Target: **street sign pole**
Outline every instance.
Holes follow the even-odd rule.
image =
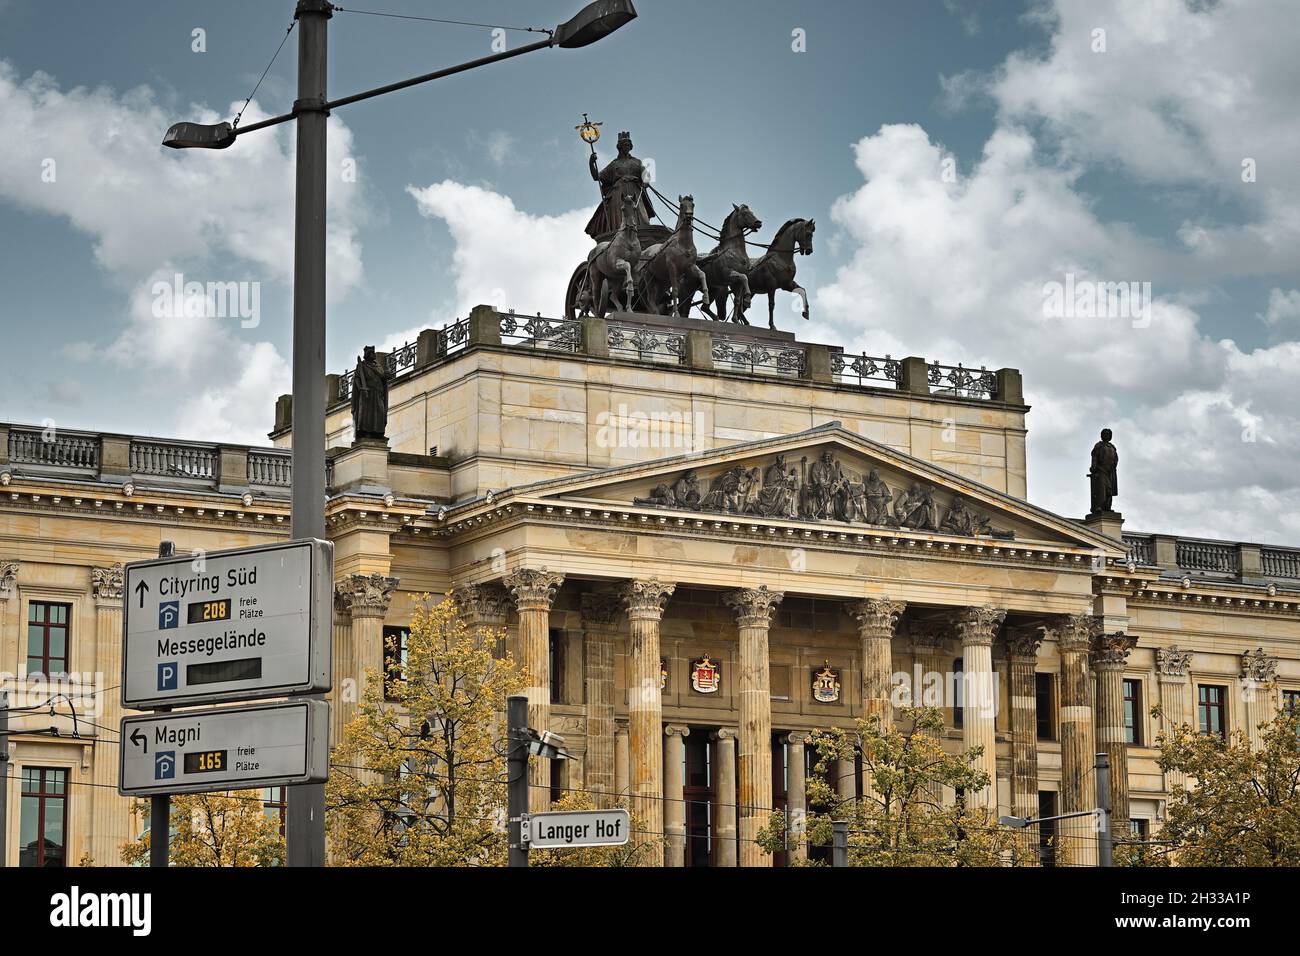
[[[161,794],[150,797],[150,868],[167,868],[169,864],[170,822],[170,795]],[[161,541],[158,553],[159,558],[173,557],[175,553],[175,544],[170,541]],[[129,591],[127,597],[128,604],[130,599]]]
[[[326,271],[327,26],[333,10],[327,0],[298,0],[295,17],[298,22],[298,97],[294,105],[297,131],[292,369],[292,447],[291,534],[296,538],[325,538],[325,413]],[[325,865],[324,784],[287,787],[286,858],[287,866],[316,867]]]
[[[524,838],[524,818],[528,810],[528,763],[529,759],[527,721],[528,698],[523,695],[511,695],[507,701],[507,756],[508,836],[508,867],[528,867],[528,845]]]
[[[9,700],[7,691],[0,691],[0,868],[7,866],[7,806],[9,779]]]

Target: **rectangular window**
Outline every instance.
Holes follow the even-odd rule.
[[[556,703],[567,703],[564,690],[565,644],[563,631],[551,630],[549,636],[550,700]]]
[[[1297,713],[1300,709],[1300,690],[1288,689],[1283,689],[1281,702],[1283,712],[1289,715]]]
[[[29,605],[29,612],[27,628],[27,675],[39,674],[47,676],[66,674],[68,670],[69,656],[69,636],[70,604],[31,601]]]
[[[1125,739],[1128,744],[1139,745],[1143,743],[1141,709],[1141,681],[1137,679],[1124,679],[1123,684],[1124,721]]]
[[[1136,840],[1145,841],[1149,838],[1150,820],[1134,818],[1130,820],[1131,837]]]
[[[402,627],[383,627],[384,656],[384,677],[385,699],[393,699],[391,688],[393,683],[405,680],[405,670],[408,658],[409,629]]]
[[[1226,739],[1226,687],[1219,685],[1198,685],[1198,705],[1199,729],[1202,734],[1215,735]]]
[[[22,780],[19,866],[24,867],[63,867],[65,862],[67,802],[66,791],[68,770],[58,768],[24,767]]]
[[[1048,820],[1038,825],[1039,833],[1039,847],[1041,866],[1050,867],[1055,865],[1057,825],[1058,821],[1054,820]],[[1057,816],[1057,793],[1050,791],[1040,791],[1038,795],[1038,815],[1039,819]]]
[[[264,811],[267,817],[277,823],[281,838],[285,836],[285,828],[287,805],[285,786],[262,788],[262,799]]]
[[[1055,687],[1053,675],[1039,672],[1035,677],[1036,715],[1037,738],[1041,740],[1056,740]]]
[[[549,762],[550,797],[552,804],[558,803],[564,797],[566,792],[564,780],[565,761],[552,758]]]
[[[962,658],[954,660],[953,669],[954,673],[953,694],[953,727],[960,730],[963,726],[964,718],[964,662]]]

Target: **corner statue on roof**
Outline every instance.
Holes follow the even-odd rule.
[[[1111,441],[1112,433],[1108,428],[1101,431],[1099,441],[1094,445],[1091,455],[1091,468],[1088,474],[1090,480],[1091,498],[1090,514],[1094,514],[1112,511],[1112,500],[1117,494],[1117,475],[1118,453]]]
[[[592,216],[584,231],[594,239],[603,238],[618,229],[623,222],[621,198],[625,190],[638,197],[633,215],[637,227],[647,225],[655,213],[644,188],[644,166],[641,160],[632,155],[633,144],[629,132],[619,132],[617,143],[617,156],[598,172],[597,156],[593,148],[589,158],[591,176],[601,187],[601,203]]]
[[[373,346],[366,346],[362,357],[358,358],[351,386],[351,408],[354,425],[354,436],[355,440],[372,439],[385,439],[388,410],[387,383],[386,376],[380,365]]]

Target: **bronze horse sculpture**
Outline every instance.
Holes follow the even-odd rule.
[[[813,252],[812,240],[816,221],[794,218],[782,225],[764,254],[758,258],[749,260],[747,273],[748,288],[752,295],[767,294],[769,301],[769,328],[775,329],[774,318],[775,291],[781,290],[798,294],[803,302],[802,317],[809,320],[809,308],[806,290],[794,281],[796,270],[794,254],[807,255]],[[748,323],[741,307],[737,321]]]
[[[665,241],[650,246],[642,252],[643,265],[640,270],[641,284],[641,299],[646,308],[654,314],[682,314],[685,281],[688,276],[694,279],[700,288],[707,288],[707,278],[698,263],[698,255],[694,242],[694,201],[691,195],[678,197],[678,218],[675,230]],[[689,309],[692,300],[688,294],[684,301],[685,308]]]
[[[711,252],[699,260],[706,279],[701,309],[713,320],[726,320],[726,300],[732,294],[736,300],[734,319],[744,323],[744,311],[752,298],[747,273],[751,262],[745,250],[745,235],[762,227],[762,223],[746,205],[733,205],[733,211],[724,219],[718,246]],[[678,315],[685,318],[696,287],[693,281],[687,283],[678,302]],[[714,305],[714,311],[709,310],[708,303],[711,299]],[[732,289],[738,285],[741,291]]]
[[[604,317],[608,303],[612,300],[618,311],[631,311],[635,292],[634,267],[640,257],[641,249],[637,228],[637,207],[641,200],[638,191],[625,189],[621,198],[622,222],[611,240],[599,243],[588,255],[587,266],[590,304],[597,316]],[[622,296],[606,287],[606,280],[616,279],[622,276]]]

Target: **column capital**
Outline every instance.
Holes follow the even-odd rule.
[[[1010,659],[1014,662],[1027,663],[1034,663],[1044,635],[1044,628],[1040,625],[1019,626],[1009,629],[1007,637],[1007,647]]]
[[[887,598],[867,599],[846,605],[846,611],[857,620],[861,636],[892,637],[898,620],[906,608],[906,603],[892,600]]]
[[[942,628],[931,624],[920,625],[913,623],[909,629],[909,647],[912,654],[916,656],[937,656],[943,651],[948,639]]]
[[[963,648],[970,646],[991,646],[999,628],[1006,616],[1007,611],[989,606],[963,608],[957,613],[956,623]]]
[[[564,577],[562,573],[552,572],[544,567],[540,569],[522,568],[508,574],[503,578],[503,585],[514,595],[517,611],[534,610],[549,611],[559,587],[563,584]]]
[[[601,590],[582,593],[580,598],[581,618],[585,626],[592,628],[608,628],[615,625],[623,609],[623,603],[619,593],[612,590]]]
[[[1123,671],[1129,654],[1137,642],[1137,639],[1122,632],[1115,632],[1108,634],[1101,634],[1096,637],[1094,645],[1094,668],[1099,671],[1106,670]]]
[[[783,734],[781,739],[792,745],[807,744],[811,742],[811,733],[807,731],[792,731],[786,734]]]
[[[91,586],[97,605],[113,606],[121,606],[123,598],[124,586],[124,569],[122,563],[119,562],[107,567],[91,567]]]
[[[662,582],[655,578],[640,580],[630,580],[623,583],[618,594],[632,619],[657,621],[661,619],[664,606],[675,590],[676,583]]]
[[[1192,655],[1191,651],[1181,649],[1176,645],[1172,645],[1168,648],[1157,648],[1155,652],[1156,668],[1157,675],[1162,682],[1181,683],[1187,678]]]
[[[398,586],[400,579],[375,572],[370,574],[355,573],[347,576],[337,582],[335,587],[336,607],[355,617],[384,617],[390,606],[392,593]]]
[[[723,602],[736,613],[738,627],[769,627],[772,614],[784,598],[784,592],[769,590],[766,584],[755,588],[744,588],[726,593],[723,597]]]
[[[1260,684],[1267,684],[1275,681],[1278,658],[1268,655],[1261,646],[1252,651],[1244,652],[1241,656],[1241,677],[1249,681]]]
[[[16,560],[0,560],[0,601],[7,601],[14,591],[16,583],[16,577],[19,565]]]
[[[1100,628],[1096,618],[1087,614],[1061,615],[1047,628],[1047,632],[1054,637],[1063,651],[1088,653],[1091,649],[1094,637]]]
[[[730,727],[720,727],[715,730],[710,735],[714,740],[721,741],[730,740],[735,741],[738,737],[738,728]]]
[[[495,583],[486,583],[456,586],[451,589],[450,597],[462,615],[472,619],[476,623],[489,623],[504,624],[510,607],[510,596],[503,586]]]
[[[679,736],[684,738],[690,735],[690,726],[677,724],[666,724],[663,729],[666,737],[670,737]]]

